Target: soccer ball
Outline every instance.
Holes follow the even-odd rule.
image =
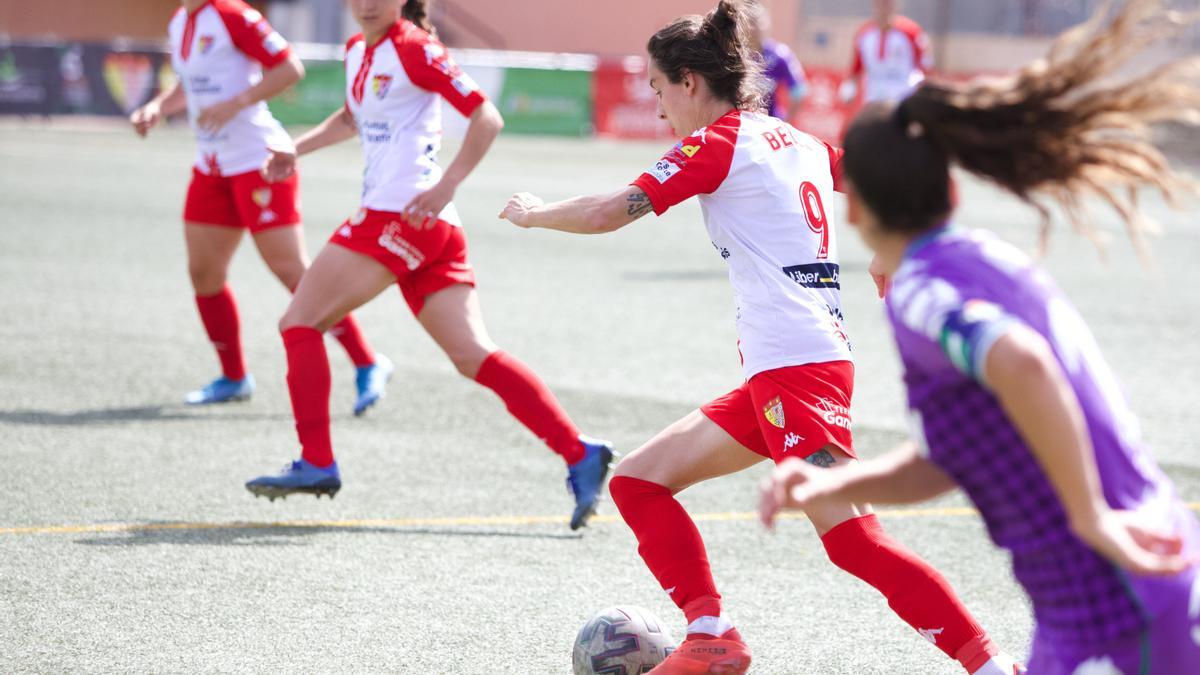
[[[674,650],[675,642],[665,626],[648,610],[634,606],[618,606],[605,609],[595,614],[579,631],[573,650],[573,671],[575,675],[630,675],[648,672],[664,660]]]

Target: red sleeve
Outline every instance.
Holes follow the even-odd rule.
[[[932,68],[930,42],[928,36],[916,22],[904,17],[897,17],[897,26],[909,39],[912,44],[914,52],[914,67],[927,74]]]
[[[728,175],[732,163],[740,121],[739,117],[733,115],[731,124],[725,117],[716,124],[699,130],[670,149],[653,167],[642,174],[630,184],[641,189],[648,197],[657,215],[661,215],[671,207],[699,194],[709,194],[718,189]]]
[[[427,33],[414,28],[398,37],[395,44],[402,66],[412,82],[422,88],[440,95],[465,117],[469,117],[475,110],[487,100],[476,83],[455,64],[442,44]]]
[[[344,48],[343,59],[343,66],[345,69],[345,59],[351,49],[359,42],[365,39],[362,33],[358,33],[349,38]],[[353,119],[354,115],[349,105],[349,100],[347,99],[344,103],[345,112]],[[346,77],[351,77],[348,72]]]
[[[833,187],[836,192],[846,193],[843,177],[843,172],[842,161],[844,153],[844,149],[835,147],[823,141],[822,142],[828,151],[830,171],[833,178]]]
[[[853,41],[853,58],[850,73],[853,76],[858,76],[864,71],[864,65],[861,53],[862,49],[861,44],[861,39],[864,33],[871,24],[864,24],[855,34]]]
[[[213,5],[221,17],[236,48],[268,69],[278,65],[287,59],[291,51],[288,42],[271,27],[261,13],[239,0],[217,0]]]

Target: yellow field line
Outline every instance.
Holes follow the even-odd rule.
[[[176,531],[259,529],[336,528],[348,529],[491,526],[522,526],[566,523],[568,518],[560,516],[469,516],[465,517],[385,519],[312,520],[249,522],[245,521],[215,522],[119,523],[15,527],[0,528],[0,535],[19,535]],[[876,512],[882,518],[964,517],[976,515],[975,509],[964,507],[942,507],[936,508],[887,509]],[[727,522],[756,520],[757,514],[751,512],[718,512],[692,515],[696,522]],[[620,522],[620,517],[613,515],[599,515],[589,521],[595,524]],[[803,519],[803,514],[788,514],[780,516],[789,520]],[[1187,504],[1191,510],[1200,511],[1200,502]]]

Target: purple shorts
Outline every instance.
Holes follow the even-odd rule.
[[[1180,575],[1166,578],[1127,577],[1128,587],[1147,621],[1142,631],[1090,647],[1065,643],[1042,628],[1036,629],[1027,675],[1195,675],[1200,672],[1200,568],[1194,568]],[[1200,526],[1194,515],[1181,508],[1176,515],[1177,531],[1184,533],[1185,553],[1200,552]]]

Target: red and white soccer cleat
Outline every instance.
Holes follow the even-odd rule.
[[[651,671],[651,675],[742,675],[749,669],[752,659],[751,652],[735,631],[729,631],[725,635],[730,637],[706,639],[692,638],[687,639],[660,664]]]

